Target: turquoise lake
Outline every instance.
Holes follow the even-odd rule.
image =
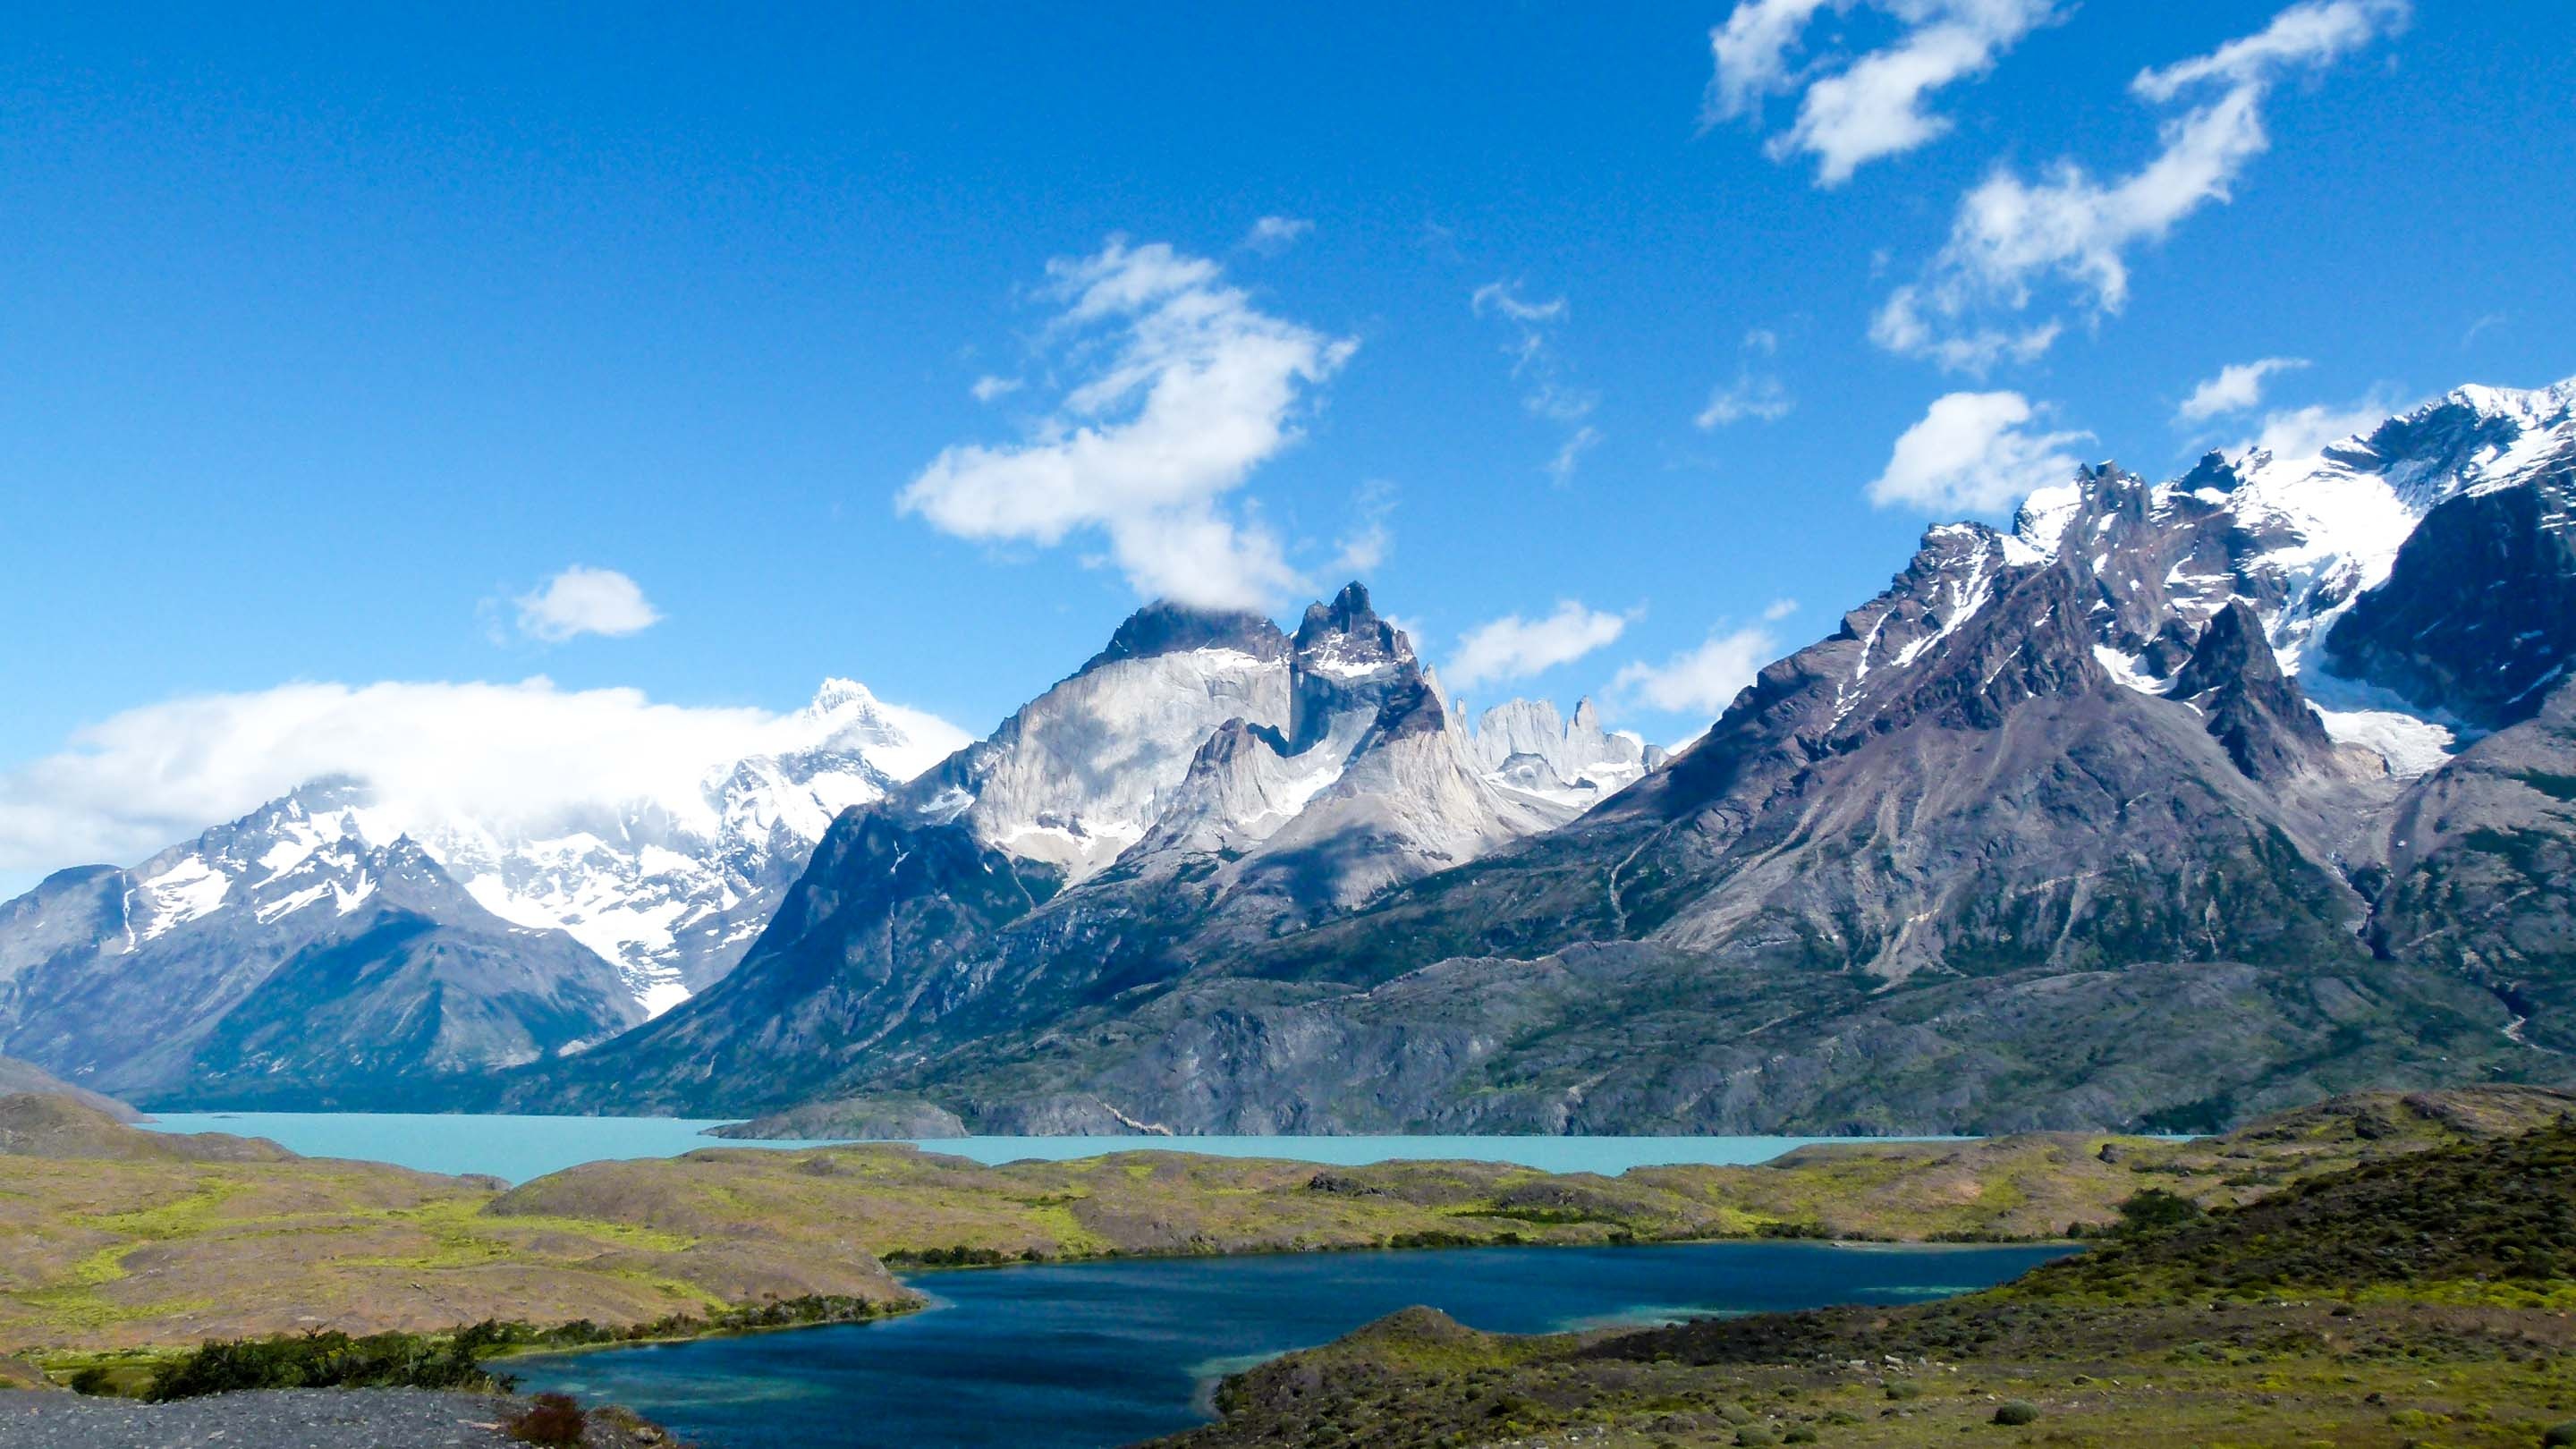
[[[432,1172],[489,1174],[516,1183],[588,1161],[675,1156],[708,1147],[811,1147],[817,1142],[735,1142],[703,1135],[720,1121],[665,1118],[329,1113],[156,1113],[155,1129],[173,1132],[223,1132],[269,1138],[302,1155],[377,1160]],[[1174,1150],[1215,1155],[1278,1158],[1342,1166],[1393,1160],[1474,1159],[1509,1162],[1548,1171],[1616,1174],[1643,1165],[1691,1164],[1744,1165],[1763,1162],[1804,1144],[1851,1139],[1791,1137],[1594,1137],[1462,1136],[1241,1137],[973,1137],[919,1141],[919,1147],[990,1163],[1030,1159],[1060,1160],[1128,1150]]]
[[[1181,1430],[1204,1420],[1212,1379],[1281,1352],[1322,1343],[1406,1305],[1430,1304],[1479,1329],[1525,1332],[1847,1303],[1903,1303],[1989,1286],[2070,1250],[2050,1247],[1853,1247],[1761,1242],[1621,1248],[1520,1248],[1142,1260],[917,1274],[907,1281],[937,1299],[933,1309],[884,1322],[514,1360],[502,1366],[529,1392],[552,1390],[629,1405],[706,1449],[1097,1449]]]

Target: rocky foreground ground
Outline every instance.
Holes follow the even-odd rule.
[[[59,1392],[0,1392],[0,1449],[210,1449],[219,1445],[246,1449],[520,1449],[499,1427],[507,1402],[492,1395],[359,1389],[355,1390],[250,1392],[153,1405]]]

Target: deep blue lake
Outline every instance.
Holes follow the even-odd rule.
[[[1206,1419],[1205,1394],[1216,1376],[1290,1349],[1313,1346],[1405,1306],[1428,1303],[1479,1329],[1519,1332],[1857,1302],[1901,1303],[1992,1285],[2069,1250],[2051,1247],[1845,1247],[1794,1242],[1619,1248],[1522,1248],[1153,1260],[928,1273],[910,1279],[939,1306],[892,1321],[511,1361],[525,1392],[556,1390],[628,1405],[709,1449],[1001,1449],[1100,1449],[1187,1428]]]
[[[733,1142],[703,1135],[719,1121],[667,1118],[335,1113],[217,1112],[156,1114],[152,1127],[171,1132],[220,1132],[269,1138],[302,1155],[382,1161],[431,1172],[489,1174],[516,1183],[588,1161],[673,1156],[708,1147],[809,1147],[817,1142]],[[1174,1150],[1224,1156],[1282,1158],[1341,1167],[1393,1160],[1472,1159],[1509,1162],[1546,1171],[1616,1174],[1639,1165],[1693,1164],[1750,1165],[1810,1143],[1851,1139],[1780,1137],[1351,1136],[1345,1137],[971,1137],[920,1141],[923,1148],[991,1164],[1032,1158],[1058,1160],[1129,1150]]]

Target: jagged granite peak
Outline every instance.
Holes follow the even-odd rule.
[[[1255,612],[1207,610],[1160,599],[1137,610],[1118,626],[1107,645],[1076,672],[1086,672],[1109,662],[1201,649],[1231,650],[1267,660],[1281,657],[1289,646],[1286,637],[1270,619]]]
[[[1513,789],[1588,806],[1626,786],[1663,763],[1666,751],[1631,734],[1605,730],[1592,698],[1580,698],[1571,719],[1561,719],[1553,700],[1513,700],[1478,713],[1471,740],[1473,755],[1483,768]]]
[[[1293,641],[1297,650],[1320,662],[1345,661],[1362,666],[1412,659],[1411,646],[1402,633],[1375,612],[1366,586],[1356,580],[1345,585],[1330,602],[1318,601],[1307,607]]]

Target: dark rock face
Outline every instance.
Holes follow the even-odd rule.
[[[2402,547],[2387,584],[2360,598],[2325,641],[2329,662],[2338,673],[2385,686],[2422,708],[2447,712],[2481,728],[2500,729],[2533,717],[2576,653],[2576,459],[2568,459],[2524,486],[2464,494],[2434,508]]]
[[[2276,780],[2313,767],[2333,745],[2295,681],[2283,674],[2252,610],[2243,600],[2231,600],[2206,626],[2192,654],[2172,679],[2169,697],[2189,702],[2202,711],[2208,731],[2246,775],[2257,780]]]

